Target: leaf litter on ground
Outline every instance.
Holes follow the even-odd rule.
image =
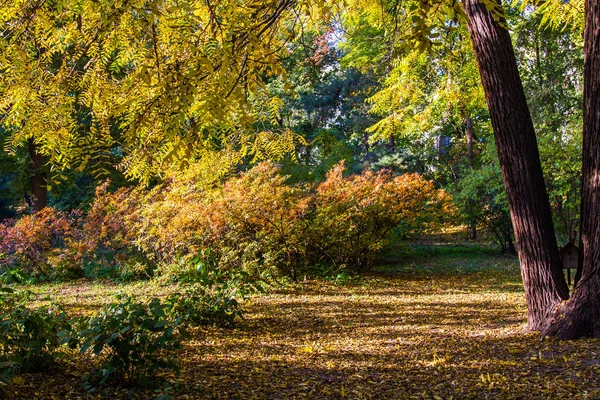
[[[594,339],[562,342],[551,339],[540,340],[539,333],[525,333],[526,309],[517,262],[510,258],[468,255],[463,257],[426,257],[378,268],[370,274],[345,285],[312,279],[253,298],[245,306],[245,319],[234,328],[204,327],[190,329],[192,337],[180,352],[181,371],[179,375],[167,374],[161,377],[167,382],[164,391],[147,391],[124,387],[106,387],[90,393],[81,388],[79,377],[88,368],[78,354],[70,354],[56,369],[44,374],[24,374],[14,379],[8,398],[38,399],[155,398],[162,392],[174,399],[555,399],[590,399],[600,397],[599,341]],[[124,292],[144,298],[163,296],[175,290],[148,282],[120,285],[81,281],[73,283],[33,286],[40,304],[58,299],[72,314],[87,314],[111,301],[111,293]]]

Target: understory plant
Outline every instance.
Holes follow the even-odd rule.
[[[390,237],[407,237],[427,230],[444,222],[444,216],[451,215],[454,211],[449,197],[445,191],[436,189],[433,183],[416,174],[395,175],[389,170],[372,171],[366,170],[360,175],[344,176],[345,168],[342,161],[328,172],[326,180],[317,187],[314,196],[315,210],[310,227],[311,243],[316,256],[337,266],[347,266],[358,272],[371,266],[375,255],[379,252]]]
[[[134,384],[143,387],[152,386],[154,376],[162,369],[178,369],[174,351],[181,347],[181,340],[187,337],[187,333],[181,325],[182,317],[169,318],[166,311],[168,307],[155,298],[146,304],[134,301],[131,297],[123,296],[116,302],[109,305],[93,317],[80,321],[79,331],[65,336],[63,342],[73,345],[79,344],[80,353],[90,353],[97,358],[97,366],[86,379],[88,386],[100,385],[109,382]]]
[[[186,287],[181,293],[173,294],[167,298],[168,312],[175,318],[181,318],[184,323],[191,325],[199,325],[212,324],[224,326],[232,326],[237,318],[243,318],[243,313],[239,303],[252,294],[263,292],[264,280],[253,277],[241,270],[224,271],[218,267],[213,258],[209,257],[206,251],[201,253],[189,263],[193,272],[188,271],[186,279],[193,284]]]
[[[59,333],[68,327],[69,320],[64,310],[57,306],[45,306],[31,309],[27,305],[27,296],[13,292],[10,288],[0,287],[0,375],[9,376],[16,373],[41,371],[51,365],[61,354]]]
[[[0,225],[0,272],[10,271],[17,268],[27,275],[33,275],[41,277],[60,277],[64,276],[77,277],[82,275],[83,267],[81,260],[81,253],[77,251],[77,244],[81,238],[81,230],[79,229],[80,213],[76,211],[69,214],[48,207],[34,214],[26,215],[16,221],[6,221]]]

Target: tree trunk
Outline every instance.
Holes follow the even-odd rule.
[[[576,271],[574,278],[574,286],[576,286],[580,280],[581,278],[583,267],[584,254],[583,253],[583,242],[581,233],[581,229],[580,227],[579,238],[579,244],[578,244],[580,251],[579,249],[578,263]]]
[[[563,273],[553,226],[550,206],[544,182],[534,129],[521,82],[509,33],[503,26],[504,22],[495,20],[486,7],[477,0],[465,0],[463,4],[489,110],[513,224],[528,309],[528,328],[534,330],[545,329],[554,306],[568,298],[568,289]],[[492,1],[496,8],[502,9],[498,1]]]
[[[42,210],[47,204],[47,177],[44,169],[45,161],[45,157],[39,153],[38,153],[36,144],[34,142],[31,138],[28,143],[28,150],[30,159],[31,177],[31,197],[30,202],[32,211],[35,212]]]
[[[468,155],[468,159],[469,165],[471,169],[474,169],[474,155],[473,148],[474,132],[471,120],[469,115],[467,114],[465,118],[465,128],[467,137]]]
[[[374,159],[373,154],[370,150],[369,139],[369,135],[366,131],[363,134],[363,143],[365,154],[364,159],[366,162],[370,162]]]
[[[582,171],[581,233],[583,244],[583,264],[581,270],[581,277],[574,288],[572,299],[558,306],[554,314],[552,323],[544,333],[561,339],[575,339],[581,337],[600,337],[600,0],[585,0],[586,25],[584,39],[584,109]]]
[[[465,119],[465,129],[467,137],[467,150],[468,162],[471,169],[475,169],[474,158],[473,146],[474,132],[472,124],[469,113],[466,113]],[[472,219],[469,224],[470,238],[472,240],[477,240],[477,223],[475,219]],[[473,200],[470,201],[473,203]],[[473,207],[473,205],[470,206]]]
[[[469,239],[474,241],[475,240],[477,239],[477,224],[475,219],[474,219],[469,222]]]
[[[393,133],[392,132],[389,136],[389,151],[391,152],[395,152],[396,150],[395,137]]]
[[[514,244],[510,235],[510,233],[507,237],[506,242],[506,249],[507,254],[514,255],[518,254],[517,253]]]

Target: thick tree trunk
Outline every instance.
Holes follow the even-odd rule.
[[[30,139],[28,143],[28,149],[30,160],[30,165],[32,177],[31,178],[31,205],[32,211],[36,212],[42,210],[47,204],[47,177],[44,169],[45,161],[45,157],[39,153],[33,139]]]
[[[580,226],[579,237],[579,244],[578,244],[580,251],[579,250],[578,264],[576,272],[574,278],[574,286],[576,286],[580,280],[581,278],[583,267],[584,254],[583,253],[583,242],[581,232],[581,228]]]
[[[490,114],[501,167],[509,204],[519,256],[528,310],[528,327],[533,330],[542,330],[547,325],[551,312],[560,301],[568,298],[568,289],[563,273],[553,226],[550,206],[544,182],[534,129],[521,82],[509,33],[502,25],[503,21],[497,22],[484,5],[477,0],[465,0],[463,3]],[[494,1],[496,7],[501,8],[500,4]]]
[[[583,182],[581,214],[581,233],[583,244],[583,264],[581,270],[581,278],[577,283],[571,299],[557,307],[552,323],[544,333],[562,339],[575,339],[581,337],[600,337],[600,0],[586,0],[585,6],[586,18],[584,53],[585,57],[584,74],[584,110],[582,172]]]

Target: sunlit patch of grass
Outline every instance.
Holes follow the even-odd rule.
[[[526,322],[526,310],[518,266],[514,259],[482,255],[462,257],[427,257],[379,267],[358,281],[340,283],[313,279],[294,285],[275,289],[270,294],[253,298],[246,306],[245,320],[232,329],[213,327],[191,328],[192,339],[186,342],[179,358],[182,364],[181,376],[167,376],[176,387],[172,398],[193,399],[410,399],[587,399],[600,395],[598,340],[563,342],[547,339],[541,342],[539,334],[522,332]],[[141,297],[163,296],[174,288],[154,285],[149,282],[125,285],[81,282],[33,287],[41,304],[58,298],[73,313],[86,313],[112,300],[111,294],[121,291]],[[105,398],[151,397],[147,393],[107,389],[99,394]],[[71,387],[70,397],[85,397],[74,374],[54,378]],[[36,390],[48,398],[58,393],[57,384],[45,384],[41,378],[28,378],[37,384]]]

